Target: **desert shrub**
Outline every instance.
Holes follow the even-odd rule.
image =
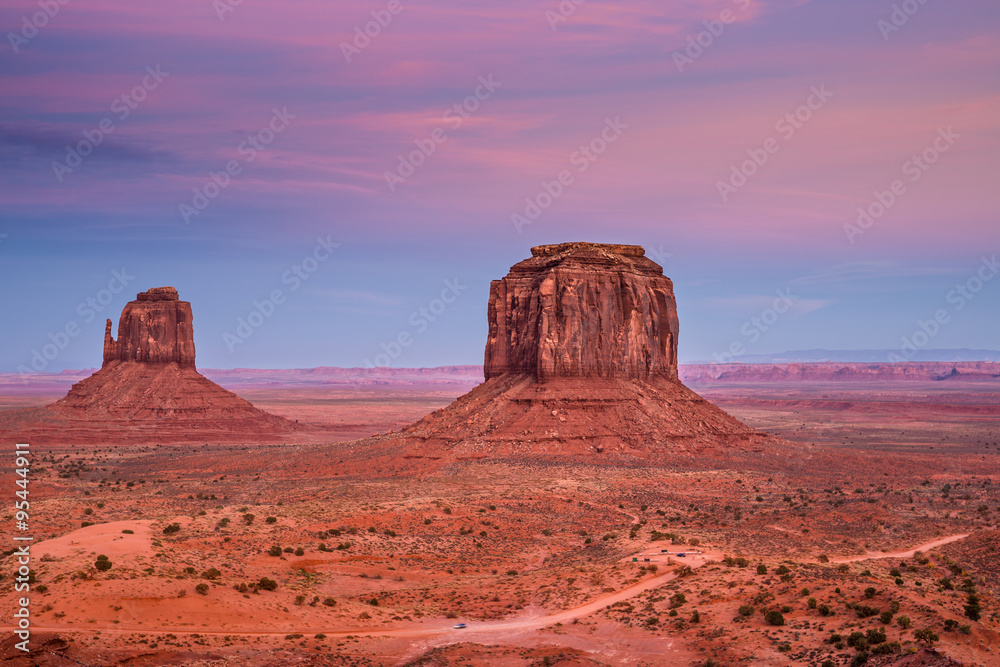
[[[374,606],[379,606],[379,603],[377,598],[371,598],[368,602],[369,605]]]
[[[886,642],[887,638],[884,629],[879,628],[875,629],[868,629],[866,633],[866,639],[869,644],[872,645],[880,644]]]
[[[944,577],[938,582],[941,587],[946,590],[954,590],[954,586],[952,581],[949,577]]]
[[[766,575],[767,573],[767,568],[765,564],[762,563],[758,565],[756,570],[758,575]]]
[[[282,550],[280,546],[275,545],[275,546],[270,547],[268,551],[268,555],[274,557],[280,557],[282,553]]]
[[[869,587],[864,590],[864,595],[866,599],[871,599],[877,594],[877,590],[873,587]]]
[[[900,642],[892,642],[882,643],[874,647],[871,651],[872,654],[880,655],[901,654],[901,647]]]
[[[700,621],[700,617],[701,619],[700,613],[698,610],[694,610],[692,613],[690,620],[692,624],[701,622]]]
[[[274,524],[277,522],[277,518],[273,516],[270,516],[266,517],[265,522],[269,524]]]
[[[939,637],[933,632],[932,628],[913,630],[914,639],[929,645],[939,640]]]
[[[787,566],[783,565],[782,565],[777,568],[776,573],[779,575],[789,574],[790,570]]]
[[[306,600],[306,596],[304,594],[300,594],[296,596],[294,604],[301,607],[304,604]]]
[[[134,534],[134,531],[130,529],[124,529],[120,532],[122,532],[122,534]]]
[[[880,613],[879,609],[865,605],[855,605],[854,610],[856,614],[859,618],[865,618],[877,615]]]
[[[744,617],[748,617],[753,615],[755,611],[754,607],[750,605],[741,605],[738,609],[738,614]]]
[[[854,667],[867,663],[870,656],[869,652],[867,650],[863,650],[856,654],[850,663],[852,667]]]
[[[777,626],[783,626],[785,621],[783,615],[780,611],[774,610],[770,610],[765,615],[765,621],[768,625]]]
[[[210,586],[206,583],[199,583],[195,588],[196,592],[202,595],[207,595]]]
[[[902,629],[906,629],[910,627],[911,623],[911,619],[905,615],[901,615],[896,619],[897,623]]]
[[[331,597],[328,597],[323,600],[322,604],[328,607],[332,607],[336,605],[336,603],[335,599]]]
[[[684,593],[679,592],[674,594],[671,598],[669,608],[673,609],[678,607],[682,605],[686,602],[686,597]]]
[[[181,531],[181,526],[177,523],[172,523],[163,528],[163,534],[171,534]]]
[[[285,547],[283,550],[284,553],[294,553],[294,548],[290,547]]]
[[[258,584],[259,588],[269,591],[273,591],[277,589],[278,585],[277,581],[276,581],[265,576],[261,578]]]
[[[893,612],[886,610],[888,611],[883,611],[880,615],[880,620],[883,624],[887,625],[892,623],[893,617]]]
[[[505,573],[509,576],[516,576],[518,573],[516,569],[510,569]]]
[[[217,579],[222,575],[221,571],[216,568],[212,567],[207,570],[201,573],[201,578],[209,580],[213,580]]]
[[[305,552],[303,548],[299,547],[295,549],[294,554],[296,556],[303,556]]]
[[[452,509],[449,507],[445,507],[442,511],[443,511],[443,513],[447,515],[451,515],[452,513]]]
[[[112,567],[112,563],[107,556],[103,555],[99,555],[95,563],[95,566],[97,570],[102,572],[110,570]]]
[[[964,608],[964,613],[966,617],[973,621],[978,621],[981,617],[981,608],[978,596],[976,594],[969,592],[968,597],[967,604]]]
[[[250,525],[255,521],[255,516],[251,513],[246,513],[242,515],[242,519],[246,525]]]

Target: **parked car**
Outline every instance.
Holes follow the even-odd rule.
[[[466,623],[458,623],[453,626],[454,629],[464,629],[468,626],[467,625]]]

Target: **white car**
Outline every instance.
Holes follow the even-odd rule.
[[[466,623],[458,623],[453,626],[454,629],[464,629],[468,626],[467,625]]]

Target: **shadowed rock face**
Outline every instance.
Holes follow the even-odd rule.
[[[126,305],[120,317],[117,340],[111,337],[112,320],[108,319],[106,325],[102,368],[114,361],[133,361],[155,364],[176,363],[181,367],[195,368],[195,351],[193,335],[192,312],[190,303],[179,300],[177,290],[173,287],[158,287],[138,294],[136,299]]]
[[[484,374],[487,379],[510,373],[528,373],[542,380],[566,377],[640,378],[659,376],[676,379],[678,322],[672,282],[662,274],[662,267],[645,257],[640,246],[581,243],[566,243],[532,248],[532,257],[513,266],[505,278],[492,282],[489,304],[489,333],[486,346]]]

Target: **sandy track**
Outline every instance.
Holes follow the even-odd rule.
[[[492,622],[476,623],[461,633],[463,637],[475,636],[480,639],[484,634],[496,635],[514,630],[520,631],[537,629],[583,617],[662,585],[678,576],[673,571],[645,580],[573,608],[549,614],[517,618]],[[194,630],[189,627],[124,628],[120,625],[103,627],[71,628],[34,624],[31,629],[36,632],[99,632],[111,634],[158,633],[215,635],[283,637],[294,630],[274,631],[237,631],[230,629],[215,628]],[[323,632],[327,637],[427,637],[447,633],[459,633],[452,626],[455,621],[439,621],[426,627],[378,630],[363,628],[353,630],[312,628],[309,633]],[[720,560],[719,555],[713,554],[690,559],[689,565],[697,567],[706,563]],[[15,628],[0,626],[0,630],[7,631]]]
[[[308,629],[309,634],[322,632],[328,637],[368,637],[427,638],[445,634],[452,634],[474,640],[495,639],[511,632],[536,630],[559,623],[566,623],[589,615],[662,585],[677,577],[674,571],[645,580],[573,608],[553,613],[491,622],[476,623],[464,630],[452,629],[452,621],[438,621],[423,627],[379,630],[368,628],[327,630],[319,628]],[[225,635],[238,636],[283,637],[293,631],[238,631],[218,628],[193,630],[189,627],[129,628],[107,627],[71,628],[34,624],[31,629],[36,632],[101,632],[106,634],[171,633],[178,635]],[[918,545],[910,549],[894,552],[870,552],[864,555],[835,559],[830,562],[844,563],[881,558],[910,558],[918,551],[925,551],[966,538],[969,534],[956,534]],[[689,558],[686,564],[696,567],[721,560],[721,555],[716,552]],[[0,631],[13,632],[13,626],[0,626]]]
[[[956,534],[925,543],[912,548],[908,550],[893,552],[868,552],[864,555],[831,559],[831,562],[842,563],[856,562],[865,560],[883,558],[910,558],[918,551],[925,551],[966,538],[969,534]]]

